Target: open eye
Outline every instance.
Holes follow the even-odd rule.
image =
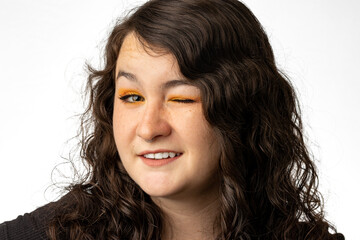
[[[128,95],[121,96],[120,99],[121,100],[126,103],[133,103],[140,102],[144,101],[144,98],[142,96],[135,94],[126,94]]]

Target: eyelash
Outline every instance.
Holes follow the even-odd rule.
[[[121,96],[120,99],[121,100],[126,103],[134,103],[142,101],[144,101],[144,98],[142,96],[135,94],[126,94],[128,95]],[[129,101],[129,97],[130,98],[132,97],[138,97],[138,100]]]
[[[184,103],[194,103],[195,101],[191,99],[172,99],[171,101],[175,102]]]

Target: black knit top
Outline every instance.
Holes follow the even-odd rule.
[[[51,208],[52,204],[49,204],[41,207],[30,213],[27,213],[22,216],[18,216],[15,220],[5,222],[0,225],[0,240],[37,240],[48,239],[47,234],[46,236],[47,223],[52,216],[51,212],[53,212]]]
[[[0,225],[0,240],[42,240],[49,239],[46,234],[47,224],[53,215],[54,208],[54,204],[51,203],[49,204],[37,209],[33,212],[18,217],[14,220],[5,222]],[[338,233],[339,234],[331,235],[329,234],[330,239],[341,240],[345,239],[343,235]]]

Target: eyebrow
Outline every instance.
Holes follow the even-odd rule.
[[[126,72],[121,70],[120,69],[117,75],[116,80],[123,76],[124,77],[128,79],[129,80],[136,82],[138,82],[138,81],[135,75],[131,73]]]
[[[186,85],[193,86],[188,80],[182,79],[174,79],[176,80],[171,80],[166,82],[161,85],[161,88],[166,89],[172,88],[181,85]],[[131,73],[126,72],[120,69],[117,75],[116,79],[119,79],[120,77],[124,77],[131,81],[136,82],[138,82],[137,76]]]

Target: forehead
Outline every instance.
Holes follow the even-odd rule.
[[[154,72],[155,68],[157,73],[166,72],[172,75],[176,74],[179,78],[182,74],[180,72],[178,64],[176,59],[174,55],[163,49],[151,46],[144,41],[140,41],[138,36],[132,32],[125,37],[118,56],[116,70],[118,74],[119,70],[123,70],[131,72],[135,74],[142,73],[152,70],[151,72]]]
[[[143,44],[139,41],[138,37],[132,32],[130,32],[130,33],[126,35],[123,41],[120,51],[120,53],[129,53],[134,52],[136,51],[141,52],[145,51]]]
[[[167,50],[163,48],[157,47],[154,46],[149,44],[145,41],[144,40],[140,40],[140,37],[135,34],[134,32],[130,32],[124,39],[122,45],[120,49],[118,58],[120,57],[124,57],[125,54],[127,58],[128,57],[137,57],[140,55],[147,55],[154,58],[161,57],[166,58],[169,62],[173,63],[177,63],[177,62],[173,54],[172,54]]]

